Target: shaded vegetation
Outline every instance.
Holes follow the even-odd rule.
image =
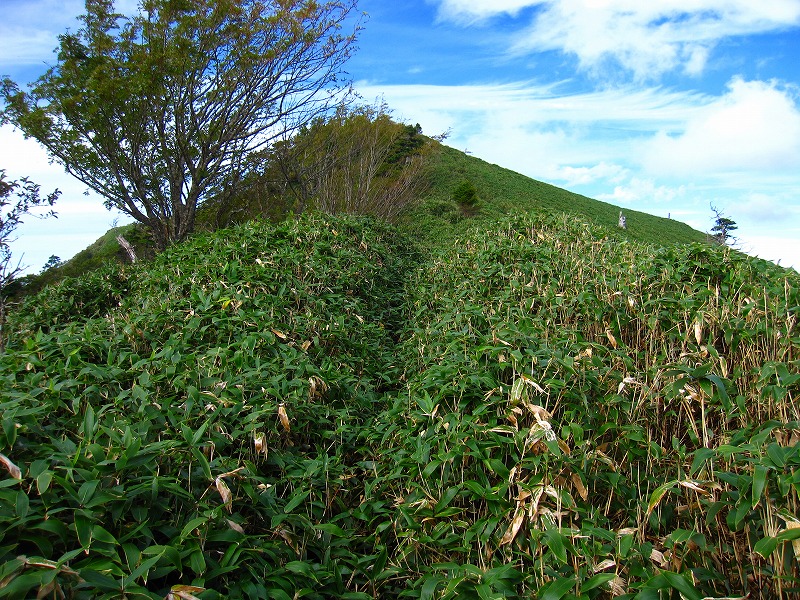
[[[312,218],[275,228],[252,224],[216,235],[199,236],[191,245],[177,246],[148,266],[107,269],[78,280],[69,279],[31,299],[17,314],[18,341],[0,360],[3,390],[1,452],[25,471],[19,484],[11,477],[0,490],[0,580],[7,582],[1,595],[24,598],[32,589],[57,589],[71,597],[119,597],[124,594],[163,598],[173,584],[199,584],[227,597],[267,598],[267,589],[291,591],[298,574],[312,574],[316,593],[334,597],[359,572],[355,588],[364,584],[364,565],[349,538],[359,522],[347,514],[359,497],[358,435],[382,392],[400,378],[389,358],[399,323],[403,276],[411,257],[401,236],[377,223]]]
[[[251,158],[251,165],[234,195],[215,198],[201,209],[201,221],[222,227],[256,218],[277,220],[311,211],[321,211],[330,214],[361,214],[391,220],[415,201],[426,186],[427,157],[435,150],[432,141],[422,135],[421,126],[404,125],[393,121],[384,103],[373,106],[339,106],[333,114],[315,119],[290,138],[276,143],[270,149]]]
[[[716,245],[651,246],[616,231],[616,208],[609,207],[610,229],[568,215],[496,216],[515,195],[516,177],[504,171],[507,193],[491,200],[481,192],[483,165],[470,159],[470,173],[453,173],[443,201],[464,178],[473,182],[481,197],[481,213],[465,222],[481,225],[471,234],[429,211],[435,194],[419,209],[427,226],[442,222],[442,230],[407,227],[427,249],[426,255],[393,227],[366,218],[309,216],[278,225],[252,223],[197,237],[142,266],[113,267],[47,288],[16,312],[11,343],[0,359],[2,431],[0,435],[0,598],[63,594],[71,598],[161,597],[181,593],[203,598],[568,598],[767,597],[791,597],[800,591],[798,497],[800,478],[798,387],[798,274]],[[556,202],[561,194],[545,186],[532,202]]]

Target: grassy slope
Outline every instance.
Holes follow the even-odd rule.
[[[617,229],[619,207],[599,201],[541,182],[470,156],[448,146],[441,146],[441,151],[431,154],[430,184],[419,204],[400,219],[400,227],[412,235],[424,246],[445,246],[464,232],[501,216],[523,212],[564,212],[606,227],[625,238],[660,245],[706,241],[705,235],[680,222],[625,209],[629,228],[624,232]],[[109,231],[87,248],[61,266],[29,279],[30,289],[37,291],[45,285],[66,277],[74,277],[113,262],[127,262],[127,257],[116,240],[116,235],[122,233],[132,243],[141,257],[151,256],[144,232],[134,224]],[[453,190],[464,181],[471,181],[477,188],[480,199],[477,215],[466,218],[451,198]]]
[[[444,245],[471,225],[479,226],[503,215],[548,211],[572,214],[581,220],[604,226],[628,239],[660,245],[706,241],[706,235],[691,228],[683,223],[624,208],[627,219],[627,231],[618,230],[619,207],[583,196],[527,177],[499,166],[491,164],[444,145],[440,152],[433,155],[431,167],[431,186],[420,205],[402,220],[402,225],[426,244]],[[463,219],[459,209],[451,199],[452,192],[462,181],[471,181],[477,189],[480,200],[478,215]]]
[[[797,319],[800,282],[794,273],[715,247],[694,245],[659,248],[607,236],[609,231],[571,217],[525,216],[491,222],[455,245],[419,257],[392,228],[360,219],[308,218],[274,227],[256,223],[197,237],[143,266],[110,269],[66,282],[31,299],[12,325],[17,333],[0,361],[0,450],[8,476],[0,483],[0,577],[7,597],[28,597],[54,583],[70,598],[165,597],[173,585],[193,585],[199,598],[554,598],[658,597],[674,589],[691,599],[727,596],[793,597],[800,582],[791,536],[800,510]]]
[[[800,281],[796,273],[706,244],[666,245],[652,231],[703,238],[677,223],[630,213],[628,234],[616,230],[617,209],[535,182],[448,149],[439,158],[427,199],[401,226],[428,250],[423,256],[394,228],[363,219],[311,217],[274,226],[257,222],[197,237],[142,266],[111,267],[47,288],[16,313],[8,351],[0,357],[0,473],[0,592],[0,598],[63,592],[68,598],[165,597],[174,585],[193,585],[199,598],[548,598],[669,597],[792,597],[800,591],[800,569],[792,541],[800,512],[800,426],[796,398],[800,390]],[[473,181],[481,196],[481,213],[467,219],[448,196],[464,178]]]

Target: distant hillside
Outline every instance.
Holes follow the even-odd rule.
[[[620,207],[586,197],[533,179],[466,154],[453,148],[442,146],[441,151],[434,154],[430,162],[430,187],[419,205],[410,211],[401,221],[401,227],[434,244],[446,241],[468,228],[504,215],[547,212],[572,214],[581,220],[604,226],[625,238],[663,246],[675,243],[706,242],[706,234],[697,231],[683,223]],[[461,207],[452,199],[453,191],[463,182],[471,182],[477,191],[478,203],[476,207]],[[627,219],[627,231],[618,230],[618,218],[622,209]]]

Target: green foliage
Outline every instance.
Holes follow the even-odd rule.
[[[47,270],[59,267],[63,263],[60,257],[56,255],[51,255],[43,266],[41,272],[47,271]]]
[[[131,261],[117,240],[117,236],[121,235],[131,243],[139,259],[151,259],[154,255],[154,246],[144,227],[136,223],[112,228],[92,244],[68,260],[51,266],[37,275],[28,275],[19,279],[12,295],[13,299],[18,301],[25,297],[38,293],[48,286],[56,284],[66,278],[76,278],[85,274],[92,278],[91,272],[115,265],[125,264]]]
[[[452,195],[452,199],[456,203],[465,211],[473,211],[475,208],[478,201],[478,194],[474,185],[469,181],[464,181],[455,188]]]
[[[578,590],[593,598],[613,584],[636,593],[674,588],[689,598],[742,592],[716,569],[742,569],[733,557],[751,547],[764,558],[741,573],[765,586],[774,571],[793,578],[789,534],[769,528],[776,516],[791,514],[799,458],[786,443],[795,430],[785,400],[797,383],[790,362],[764,362],[749,340],[774,339],[769,355],[777,358],[796,348],[789,323],[798,298],[767,292],[773,303],[762,305],[757,290],[779,285],[780,269],[702,246],[657,251],[604,237],[603,233],[563,218],[506,222],[461,244],[460,259],[442,253],[414,272],[406,242],[387,227],[361,221],[313,219],[272,228],[250,225],[197,239],[162,256],[143,273],[133,266],[60,286],[33,300],[18,323],[21,341],[3,358],[5,387],[3,452],[22,469],[22,483],[5,487],[4,570],[20,593],[53,584],[70,595],[132,592],[158,597],[178,583],[257,598],[269,589],[320,597],[375,596],[526,596],[534,590],[550,599]],[[760,306],[770,310],[770,322],[747,317]],[[87,305],[89,297],[107,297],[123,305]]]
[[[571,214],[576,219],[616,228],[619,208],[542,183],[427,140],[416,127],[392,123],[390,139],[394,140],[385,159],[379,166],[376,191],[391,189],[401,192],[398,202],[379,194],[375,195],[391,213],[403,208],[394,222],[424,247],[449,247],[455,238],[466,235],[473,227],[481,229],[503,215],[547,211]],[[253,163],[238,192],[230,198],[211,199],[199,208],[197,218],[198,230],[209,231],[258,218],[265,218],[277,222],[310,208],[312,195],[303,196],[303,177],[293,155],[296,150],[290,141],[277,143],[268,154],[252,157]],[[140,258],[152,257],[154,246],[143,227],[127,226],[119,231],[113,229],[94,244],[63,265],[41,276],[26,277],[14,295],[18,296],[36,292],[46,285],[67,276],[74,277],[112,261],[127,262],[127,258],[114,237],[121,232],[134,246]],[[663,245],[707,241],[707,236],[679,222],[627,210],[629,229],[615,233],[621,238]],[[453,197],[453,191],[466,181],[481,189],[480,212],[460,205]],[[339,194],[332,194],[329,209],[336,212],[335,199]],[[387,211],[369,209],[362,212],[383,214]],[[408,157],[413,160],[412,169],[408,169]],[[413,190],[411,199],[405,194]],[[380,209],[380,202],[372,208]]]
[[[402,165],[409,158],[419,153],[426,143],[426,139],[422,136],[422,128],[418,123],[413,126],[409,124],[403,125],[399,134],[393,142],[385,161],[386,165]]]
[[[436,253],[409,283],[411,310],[404,350],[409,389],[365,431],[377,454],[392,457],[375,468],[380,497],[397,499],[391,520],[395,565],[409,576],[412,596],[461,597],[507,596],[560,598],[570,594],[605,597],[610,593],[658,597],[674,589],[687,598],[741,596],[748,592],[788,598],[800,583],[800,572],[790,544],[797,518],[800,462],[795,460],[800,421],[795,402],[800,341],[794,329],[800,300],[797,276],[768,263],[700,244],[659,250],[607,236],[607,231],[561,216],[507,220],[455,242],[455,249]],[[740,561],[758,551],[765,560]]]
[[[448,246],[422,254],[395,228],[366,218],[309,216],[275,225],[252,223],[195,237],[143,265],[117,267],[60,283],[31,298],[14,314],[12,339],[0,365],[0,503],[0,574],[6,597],[60,594],[70,598],[163,597],[185,591],[201,598],[621,598],[792,597],[800,588],[797,554],[800,478],[799,278],[795,273],[716,245],[647,245],[618,234],[613,211],[608,229],[560,213],[477,220],[482,228],[455,234]]]
[[[9,299],[14,293],[18,276],[23,268],[19,260],[15,262],[9,245],[15,240],[14,235],[21,222],[38,208],[52,207],[60,194],[58,189],[46,196],[40,196],[40,186],[24,177],[19,180],[7,180],[5,170],[0,169],[0,352],[5,345],[5,326]],[[54,216],[55,212],[51,211],[39,216]]]
[[[274,228],[252,224],[175,247],[146,268],[128,267],[65,282],[30,300],[17,315],[17,339],[0,359],[2,386],[0,452],[22,469],[21,479],[6,479],[0,489],[0,562],[7,593],[22,597],[48,588],[76,598],[118,597],[124,593],[162,599],[174,584],[215,589],[201,597],[291,597],[298,593],[312,597],[355,597],[347,591],[371,588],[373,578],[363,557],[373,549],[351,538],[365,526],[350,514],[369,478],[369,468],[361,461],[358,435],[367,417],[380,407],[380,394],[402,377],[392,353],[399,323],[404,276],[413,258],[401,236],[376,222],[311,218]],[[87,298],[120,291],[113,301],[88,307]]]
[[[425,246],[433,248],[445,248],[452,245],[454,239],[467,235],[472,229],[491,227],[496,218],[517,214],[566,213],[580,222],[586,221],[617,230],[619,207],[589,198],[536,180],[470,156],[448,146],[439,146],[437,152],[431,154],[426,172],[429,179],[429,186],[418,202],[400,218],[399,225]],[[620,238],[650,243],[661,246],[677,243],[706,242],[706,235],[680,222],[626,209],[627,231],[617,231]],[[480,192],[480,212],[466,219],[461,207],[453,198],[453,191],[464,182],[471,182]]]
[[[350,20],[356,0],[318,2],[291,0],[277,4],[246,0],[196,0],[192,2],[146,0],[132,17],[116,12],[113,0],[87,0],[81,28],[60,35],[56,63],[25,91],[7,77],[1,84],[5,106],[1,116],[43,145],[50,156],[112,206],[148,227],[159,251],[194,232],[196,209],[209,197],[223,198],[238,188],[248,157],[317,114],[325,114],[333,99],[348,89],[342,70],[353,49],[359,23]],[[349,19],[355,30],[343,35],[343,26]]]
[[[316,210],[332,214],[360,214],[391,220],[416,200],[426,184],[424,173],[428,155],[432,149],[431,142],[422,136],[421,128],[394,122],[385,104],[352,107],[343,103],[333,114],[315,119],[291,138],[280,142],[254,159],[251,169],[233,203],[223,203],[218,207],[216,222],[221,224],[240,219],[263,217],[274,218]]]
[[[717,244],[728,245],[736,240],[732,232],[738,229],[737,223],[728,217],[723,215],[722,211],[711,205],[711,209],[715,218],[714,225],[711,229],[712,234],[712,238]]]

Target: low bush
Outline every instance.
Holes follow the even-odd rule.
[[[66,309],[76,289],[90,289],[105,278],[93,276],[49,290],[29,301],[41,310],[20,319],[17,336],[0,360],[2,385],[0,451],[9,474],[0,488],[0,598],[55,594],[75,598],[164,597],[181,584],[198,597],[347,597],[349,591],[369,588],[371,575],[362,556],[372,551],[352,539],[364,525],[350,513],[361,495],[364,473],[357,437],[366,419],[380,407],[381,393],[401,379],[392,354],[406,276],[412,257],[401,235],[375,222],[314,217],[276,227],[254,224],[199,237],[162,255],[146,268],[111,271],[105,275],[117,282],[124,272],[132,284],[110,307]]]

